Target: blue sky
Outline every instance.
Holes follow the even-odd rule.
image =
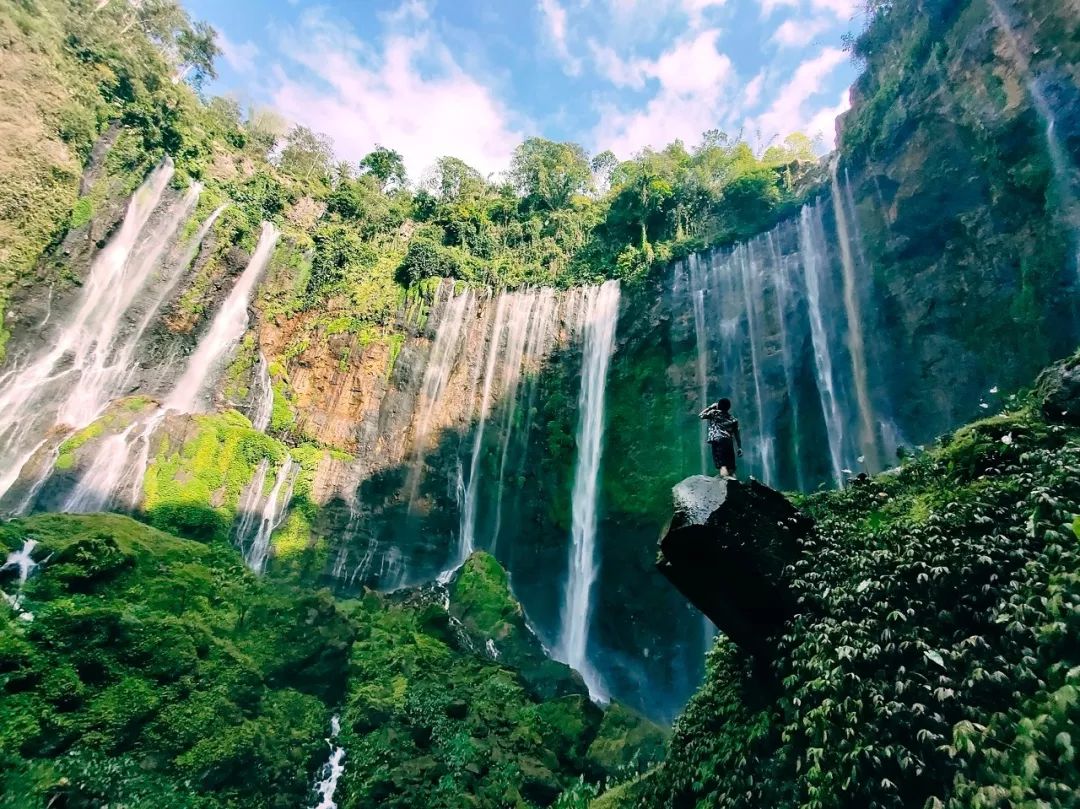
[[[857,71],[841,47],[841,35],[860,26],[860,0],[326,0],[184,0],[192,15],[216,26],[224,52],[211,92],[236,96],[243,104],[271,107],[289,121],[302,123],[333,137],[339,157],[355,162],[378,143],[401,151],[415,179],[441,155],[456,155],[488,174],[505,170],[514,146],[530,135],[581,142],[592,154],[610,147],[623,160],[647,146],[660,147],[679,137],[692,146],[708,128],[740,133],[758,147],[796,130],[822,136],[825,148],[832,147],[835,116],[847,108],[847,91]]]

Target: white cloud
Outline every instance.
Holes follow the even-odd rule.
[[[760,101],[765,79],[765,72],[763,69],[745,85],[743,91],[742,104],[744,109],[749,110],[757,106],[758,102]]]
[[[734,71],[730,58],[717,48],[720,32],[714,29],[705,31],[680,41],[653,61],[641,60],[634,64],[633,72],[658,81],[659,90],[643,109],[626,111],[609,106],[602,110],[601,119],[592,135],[597,150],[608,148],[625,158],[647,146],[662,147],[676,138],[695,143],[703,131],[716,127],[731,112]]]
[[[590,39],[588,43],[596,69],[613,84],[618,87],[629,87],[639,89],[644,87],[648,64],[647,60],[624,60],[615,49],[599,44],[596,40]]]
[[[563,64],[565,72],[569,75],[577,75],[580,71],[581,63],[570,51],[567,40],[567,11],[555,0],[539,0],[539,7],[545,22],[548,33],[554,45],[556,53]]]
[[[847,58],[844,52],[835,48],[826,48],[821,53],[799,65],[790,81],[781,88],[767,111],[751,122],[767,140],[774,135],[785,136],[791,132],[803,130],[808,126],[812,117],[819,116],[825,112],[807,113],[807,106],[814,96],[821,92],[826,80]]]
[[[812,115],[803,130],[809,137],[816,138],[820,136],[824,145],[830,149],[835,147],[836,135],[836,119],[851,108],[849,91],[845,91],[836,105],[822,108]]]
[[[238,73],[244,74],[254,72],[256,59],[259,53],[259,49],[253,42],[249,41],[238,43],[230,40],[222,30],[217,31],[217,43],[222,51],[222,55],[228,65]]]
[[[820,34],[832,26],[830,21],[822,18],[815,18],[801,19],[793,18],[784,21],[777,29],[771,37],[771,41],[782,47],[804,47],[809,44]]]
[[[273,77],[272,103],[283,115],[332,137],[339,157],[356,162],[377,143],[399,150],[404,156],[411,177],[416,178],[440,156],[453,154],[486,173],[503,170],[522,135],[509,124],[509,114],[486,86],[465,72],[435,32],[410,12],[411,30],[395,30],[373,47],[354,36],[346,24],[313,11],[303,15],[296,29],[281,32],[281,52],[307,71],[276,66]]]

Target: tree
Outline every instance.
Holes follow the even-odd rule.
[[[215,79],[217,75],[214,65],[215,58],[223,52],[216,42],[217,34],[214,28],[204,21],[196,21],[192,26],[183,28],[177,33],[176,40],[179,68],[176,80],[187,80],[195,89],[200,89],[207,78]]]
[[[479,199],[486,189],[486,183],[482,175],[475,169],[456,157],[445,156],[438,159],[436,166],[428,173],[423,185],[443,202],[455,203],[462,201]]]
[[[364,157],[359,164],[361,173],[371,175],[377,178],[381,190],[385,191],[404,187],[407,182],[407,173],[402,155],[396,151],[376,144],[375,149]]]
[[[515,150],[510,169],[510,177],[529,207],[553,211],[566,208],[574,195],[583,193],[589,188],[592,177],[588,156],[581,146],[571,143],[559,143],[535,137],[527,140]]]
[[[333,153],[332,141],[327,136],[300,125],[295,125],[286,137],[286,142],[279,159],[281,169],[299,179],[305,181],[315,178],[323,179],[329,176]]]
[[[251,107],[248,112],[246,127],[249,142],[256,153],[264,157],[274,149],[280,139],[288,130],[288,125],[284,118],[271,108],[267,107]]]
[[[612,173],[619,163],[618,159],[611,150],[605,150],[592,158],[590,165],[593,176],[593,182],[595,187],[602,193],[606,193],[610,187]]]

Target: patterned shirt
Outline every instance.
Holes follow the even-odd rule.
[[[703,410],[700,417],[708,420],[707,441],[711,443],[729,440],[733,439],[738,430],[739,424],[737,419],[728,412],[726,413],[720,411],[713,406]]]

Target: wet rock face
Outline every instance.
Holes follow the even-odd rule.
[[[1049,421],[1076,425],[1080,425],[1080,352],[1072,357],[1046,370],[1037,381],[1036,392],[1041,402],[1040,406],[1044,417]]]
[[[799,542],[812,527],[812,520],[798,512],[783,495],[753,480],[748,483],[697,476],[682,481],[674,490],[674,515],[660,542],[658,569],[702,612],[733,641],[760,658],[771,657],[770,642],[794,612],[795,603],[789,589],[787,569],[799,554]]]

